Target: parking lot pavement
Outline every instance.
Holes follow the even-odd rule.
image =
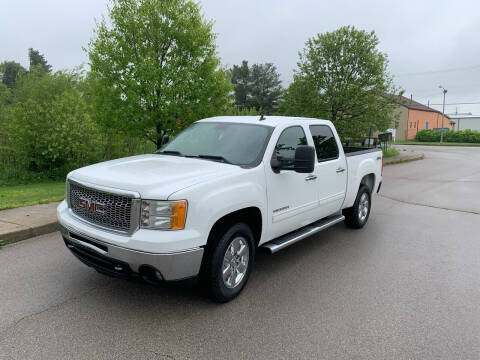
[[[6,246],[0,253],[0,359],[282,359],[332,359],[470,359],[480,357],[480,245],[479,197],[479,149],[424,148],[425,160],[386,167],[381,195],[374,198],[374,208],[367,226],[361,230],[349,230],[340,224],[274,255],[259,254],[252,276],[244,292],[234,301],[221,305],[210,302],[190,283],[158,287],[105,277],[79,263],[64,247],[60,235],[56,233]]]

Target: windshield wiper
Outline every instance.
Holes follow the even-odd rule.
[[[230,162],[222,156],[212,155],[204,155],[200,154],[202,155],[197,155],[196,157],[210,160],[219,161],[229,164],[231,164],[231,162]]]
[[[155,153],[160,154],[169,155],[180,156],[184,156],[181,152],[177,151],[170,150],[167,150],[163,151],[159,151]]]

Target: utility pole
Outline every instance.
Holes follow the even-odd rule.
[[[443,89],[443,104],[442,113],[441,132],[440,143],[443,143],[443,138],[444,124],[445,106],[445,96],[447,92],[447,88],[446,90],[442,85],[439,85],[439,88]]]

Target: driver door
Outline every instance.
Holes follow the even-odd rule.
[[[282,170],[277,173],[274,172],[269,163],[266,166],[267,190],[269,202],[268,206],[271,225],[271,237],[272,239],[297,229],[315,221],[315,215],[316,211],[311,211],[318,207],[318,180],[314,174],[297,173],[293,170]],[[275,146],[272,156],[272,158],[276,158],[284,163],[291,162],[293,167],[293,161],[296,149],[300,145],[309,145],[303,127],[299,126],[292,126],[283,130]]]

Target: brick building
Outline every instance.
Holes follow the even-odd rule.
[[[417,132],[426,129],[441,129],[442,125],[442,114],[439,110],[434,109],[415,101],[411,98],[407,98],[403,96],[395,96],[399,105],[396,111],[399,115],[395,125],[395,140],[397,141],[414,140]],[[449,130],[452,126],[450,116],[445,115],[443,127]]]

